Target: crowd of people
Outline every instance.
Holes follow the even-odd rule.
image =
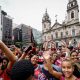
[[[64,41],[61,41],[61,46],[60,46],[56,48],[55,43],[51,44],[51,48],[48,48],[48,41],[44,48],[40,49],[37,48],[34,43],[31,44],[22,51],[20,51],[22,50],[14,45],[9,46],[11,47],[7,47],[0,39],[0,80],[80,80],[80,45],[79,43],[77,47],[72,46],[68,46]],[[40,59],[41,57],[41,61]]]

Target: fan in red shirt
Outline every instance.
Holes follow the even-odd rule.
[[[0,80],[10,80],[9,72],[10,72],[13,65],[16,61],[16,57],[10,49],[0,40],[0,49],[4,52],[2,53],[6,53],[4,54],[9,60],[9,64],[8,62],[6,67],[3,66],[6,64],[4,64],[6,60],[2,59],[0,59]]]

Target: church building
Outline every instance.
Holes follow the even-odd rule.
[[[59,42],[62,40],[63,40],[69,45],[75,46],[76,47],[78,42],[80,42],[80,29],[79,14],[79,8],[77,0],[69,0],[67,6],[67,15],[65,21],[60,24],[57,20],[57,18],[53,26],[51,26],[51,20],[47,11],[46,9],[46,11],[44,15],[43,14],[42,23],[42,34],[43,48],[47,41],[49,42],[48,48],[49,47],[50,49],[50,45],[53,40],[55,42],[57,47],[59,46]]]

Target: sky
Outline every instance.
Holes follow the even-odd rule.
[[[19,24],[23,24],[22,23],[30,26],[40,31],[42,31],[42,18],[46,10],[47,7],[47,11],[51,19],[51,25],[52,25],[54,24],[56,19],[55,15],[59,15],[57,17],[58,22],[61,23],[64,21],[67,8],[67,6],[68,0],[0,0],[0,5],[3,11],[4,10],[9,15],[13,18],[13,23]],[[78,1],[78,5],[80,6],[80,0],[76,0]],[[80,8],[79,6],[79,10],[80,12]],[[80,13],[79,14],[80,16]]]

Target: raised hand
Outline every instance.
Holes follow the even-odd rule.
[[[49,59],[50,57],[50,51],[44,51],[43,56],[44,59]]]
[[[43,55],[44,61],[45,62],[47,66],[52,64],[51,59],[51,50],[47,50],[49,51],[44,51]]]
[[[62,50],[63,54],[64,52],[68,52],[69,54],[70,50],[69,51],[68,46],[65,41],[62,40],[61,42]]]

